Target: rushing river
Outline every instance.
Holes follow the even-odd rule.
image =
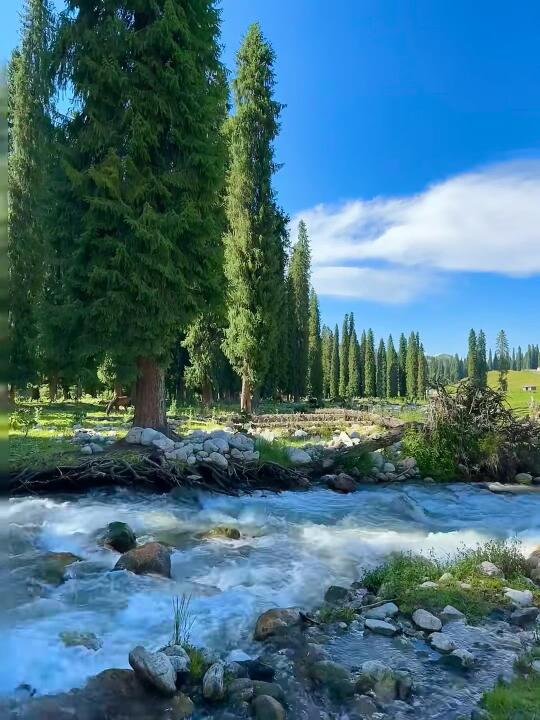
[[[325,490],[235,498],[205,495],[174,497],[124,491],[91,493],[78,497],[28,498],[0,501],[0,633],[3,658],[0,664],[0,694],[9,694],[21,683],[28,683],[40,693],[53,693],[82,685],[89,676],[111,667],[127,667],[128,650],[139,643],[155,650],[170,639],[172,621],[171,598],[184,593],[192,596],[191,607],[196,619],[191,641],[223,652],[238,647],[256,653],[251,636],[256,615],[267,607],[298,605],[309,608],[321,602],[326,588],[332,583],[348,584],[392,549],[431,551],[441,555],[488,538],[518,536],[525,552],[540,544],[540,496],[497,495],[466,485],[397,485],[385,487],[366,487],[351,495],[338,495]],[[135,576],[126,572],[109,573],[119,555],[98,545],[99,532],[114,519],[131,524],[140,541],[155,539],[173,545],[172,580]],[[70,551],[84,559],[70,568],[70,579],[58,587],[39,586],[34,579],[39,555],[49,551]],[[68,631],[93,632],[103,644],[99,650],[64,646],[58,634]],[[199,534],[217,525],[236,526],[242,533],[241,540],[200,539]]]

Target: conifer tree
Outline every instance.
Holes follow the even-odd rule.
[[[478,387],[485,387],[487,383],[487,369],[486,346],[486,338],[483,330],[480,330],[477,337],[476,349],[475,380]]]
[[[215,289],[221,260],[221,226],[219,206],[223,184],[225,156],[222,131],[226,110],[226,86],[219,45],[219,12],[212,0],[158,0],[146,5],[133,0],[89,4],[86,0],[70,0],[70,14],[64,14],[60,31],[61,68],[65,81],[71,83],[76,101],[69,130],[79,154],[67,172],[83,204],[83,224],[71,261],[69,280],[75,303],[84,308],[81,339],[88,356],[102,349],[122,355],[137,366],[134,425],[167,429],[164,398],[164,370],[180,328],[187,326]]]
[[[274,157],[273,143],[278,133],[281,105],[272,97],[276,81],[274,71],[275,53],[263,36],[258,23],[250,26],[237,55],[237,76],[233,82],[235,113],[228,125],[229,149],[229,168],[226,193],[226,210],[229,229],[225,237],[225,273],[228,286],[228,324],[224,349],[234,368],[242,379],[241,410],[251,413],[253,389],[263,381],[272,354],[275,350],[279,325],[279,299],[284,238],[278,230],[282,214],[277,207],[271,178],[277,167]]]
[[[407,374],[406,370],[407,352],[407,341],[403,332],[401,333],[399,343],[399,352],[398,356],[399,368],[398,378],[399,384],[399,396],[403,398],[407,397]]]
[[[348,390],[347,395],[351,398],[358,397],[360,394],[360,350],[355,328],[353,325],[350,337],[349,346],[349,361],[348,384]]]
[[[330,367],[330,381],[329,392],[330,398],[334,398],[338,397],[339,393],[340,365],[340,356],[339,333],[338,325],[336,324],[333,334],[332,341],[333,339]]]
[[[38,298],[41,290],[44,247],[43,223],[45,214],[44,198],[47,182],[48,160],[53,129],[51,119],[52,78],[50,70],[50,53],[53,23],[52,11],[48,0],[26,0],[23,11],[20,48],[13,53],[8,72],[8,111],[9,133],[8,158],[8,189],[9,193],[8,220],[10,368],[9,379],[13,388],[35,380],[37,369],[37,326],[36,315]]]
[[[381,337],[379,344],[377,354],[376,384],[377,394],[378,398],[385,398],[387,394],[387,351],[383,340]]]
[[[414,332],[410,334],[407,344],[406,369],[406,376],[407,396],[411,398],[418,398],[418,356],[419,348],[417,342],[417,337]]]
[[[367,338],[365,330],[363,330],[361,336],[359,347],[359,396],[361,397],[365,396],[365,362],[366,356]]]
[[[310,264],[310,251],[306,224],[301,219],[298,229],[298,240],[293,248],[289,265],[289,279],[293,303],[291,317],[293,326],[292,335],[293,345],[291,349],[292,355],[292,378],[293,384],[292,391],[295,399],[305,395],[308,381],[309,363],[309,320]]]
[[[365,385],[365,393],[366,397],[375,397],[377,389],[376,384],[376,363],[373,332],[370,327],[367,333],[366,341],[364,379]]]
[[[399,383],[399,360],[394,345],[392,335],[390,334],[388,339],[387,348],[387,396],[393,398],[398,397]]]
[[[427,392],[428,370],[424,349],[422,344],[420,344],[418,352],[418,366],[417,389],[418,397],[422,399],[425,398]]]
[[[184,374],[186,387],[196,390],[200,390],[202,404],[208,406],[213,402],[217,371],[219,361],[222,327],[219,316],[215,313],[202,313],[188,327],[185,338],[182,343],[183,347],[187,349],[189,354],[189,364],[185,367]]]
[[[309,330],[308,353],[309,358],[308,367],[308,392],[313,396],[317,398],[322,398],[323,375],[322,358],[322,349],[320,327],[320,316],[317,296],[312,287],[311,292],[309,306]]]
[[[509,348],[507,337],[504,330],[500,330],[497,336],[496,343],[498,359],[499,359],[498,368],[499,372],[498,379],[498,386],[502,392],[506,392],[508,383],[507,378],[510,363]]]
[[[471,328],[469,335],[468,343],[467,366],[467,375],[473,382],[476,381],[478,375],[477,370],[477,342],[475,330]]]
[[[331,373],[331,362],[333,346],[333,332],[325,325],[323,325],[321,336],[322,356],[323,388],[323,397],[327,398],[330,397]]]
[[[349,351],[349,344],[350,340],[349,333],[349,318],[348,314],[345,314],[342,327],[340,354],[339,387],[339,395],[343,398],[347,396],[348,390]]]

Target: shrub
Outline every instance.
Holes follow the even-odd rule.
[[[20,407],[11,415],[10,424],[13,429],[21,430],[24,434],[24,437],[27,437],[30,430],[32,429],[38,424],[41,412],[41,408],[35,407]]]
[[[455,479],[457,472],[457,466],[453,440],[448,433],[441,429],[429,435],[424,431],[409,427],[404,434],[402,446],[405,456],[414,457],[423,476],[430,477],[443,482]]]
[[[363,450],[357,451],[352,450],[345,455],[341,461],[341,466],[345,472],[351,472],[353,469],[358,471],[362,475],[367,475],[370,471],[373,464],[369,457],[369,453]]]
[[[451,567],[450,571],[457,579],[470,579],[478,576],[478,565],[485,561],[492,562],[501,570],[506,580],[515,580],[528,574],[528,566],[525,558],[521,551],[521,544],[518,539],[514,538],[509,540],[491,540],[474,548],[460,548],[450,563]]]
[[[329,623],[344,622],[349,624],[355,620],[357,616],[356,611],[352,608],[347,607],[337,608],[326,606],[319,610],[319,618],[322,623]]]

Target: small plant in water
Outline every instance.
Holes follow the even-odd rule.
[[[175,596],[172,601],[173,611],[173,631],[171,639],[171,645],[190,646],[190,641],[191,631],[195,623],[195,618],[190,608],[191,596],[186,596],[184,593],[181,597]]]

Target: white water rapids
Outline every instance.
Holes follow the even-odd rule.
[[[470,545],[494,537],[519,537],[525,553],[540,543],[540,496],[494,495],[482,489],[458,484],[446,486],[428,485],[366,487],[351,495],[338,495],[325,490],[236,498],[204,495],[179,497],[128,492],[94,492],[79,497],[27,498],[0,501],[0,628],[2,655],[0,666],[0,694],[9,694],[21,683],[28,683],[40,693],[52,693],[83,685],[88,677],[110,667],[127,667],[128,650],[139,643],[155,650],[170,639],[172,620],[171,598],[184,593],[192,596],[191,608],[196,619],[191,641],[224,652],[239,647],[256,654],[251,636],[256,615],[268,607],[298,605],[309,608],[321,602],[329,584],[347,584],[360,577],[363,569],[375,565],[390,549],[433,551],[443,556],[463,544]],[[110,571],[119,555],[98,545],[99,532],[112,520],[127,521],[135,531],[140,542],[155,539],[174,545],[171,580]],[[59,587],[36,586],[33,580],[38,557],[47,551],[70,551],[84,559],[70,568],[71,578]],[[97,652],[81,647],[65,647],[58,634],[66,631],[93,632],[103,644]],[[197,535],[217,525],[236,526],[242,534],[241,540],[201,539]]]

